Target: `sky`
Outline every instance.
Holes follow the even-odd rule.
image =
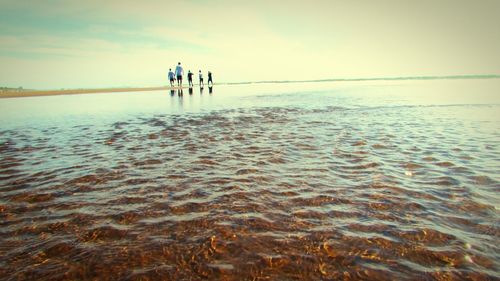
[[[85,0],[0,0],[0,86],[40,89],[154,86],[167,85],[167,71],[180,61],[186,70],[212,72],[216,83],[273,80],[310,80],[314,79],[452,75],[500,74],[500,0],[362,0],[344,1],[330,0],[288,1],[188,0],[184,1],[144,0]]]

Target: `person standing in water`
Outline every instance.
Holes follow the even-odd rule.
[[[168,76],[170,82],[170,86],[173,87],[174,85],[175,76],[174,71],[173,73],[171,69],[169,69]]]
[[[180,62],[179,62],[177,66],[175,71],[177,78],[178,82],[178,86],[182,86],[182,77],[184,73],[183,69]]]
[[[203,76],[201,70],[199,70],[199,81],[200,87],[203,87],[204,85],[203,80]]]
[[[210,83],[213,87],[212,74],[209,70],[208,72],[208,78],[207,85],[211,86],[210,85]]]
[[[189,70],[187,75],[188,77],[188,83],[190,88],[193,87],[193,83],[192,79],[193,73]]]

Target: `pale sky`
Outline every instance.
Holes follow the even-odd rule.
[[[500,0],[416,0],[286,1],[191,0],[187,1],[85,0],[0,0],[0,86],[45,89],[167,85],[167,71],[181,61],[186,71],[213,71],[215,82],[231,82],[273,80],[298,80],[340,78],[487,74],[500,74]]]

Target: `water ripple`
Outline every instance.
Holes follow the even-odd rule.
[[[445,110],[441,107],[362,108],[354,109],[331,107],[308,109],[289,107],[222,110],[196,114],[144,116],[92,128],[76,126],[67,130],[51,127],[28,131],[1,131],[0,136],[0,280],[27,279],[120,279],[143,280],[168,278],[172,280],[210,279],[227,280],[351,280],[415,280],[492,280],[498,277],[498,239],[500,232],[498,217],[498,161],[500,144],[491,131],[484,131],[471,139],[463,139],[458,132],[466,126],[475,124],[456,123],[453,119],[415,121],[427,111]]]

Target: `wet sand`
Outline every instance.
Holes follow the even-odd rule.
[[[107,93],[112,93],[135,92],[147,91],[170,90],[177,90],[181,88],[177,86],[172,87],[168,86],[162,87],[154,87],[132,88],[112,88],[90,89],[82,89],[48,90],[38,90],[14,91],[0,92],[0,98],[8,98],[31,97],[44,96],[67,95],[84,94]],[[188,86],[183,86],[182,89],[188,89]]]

